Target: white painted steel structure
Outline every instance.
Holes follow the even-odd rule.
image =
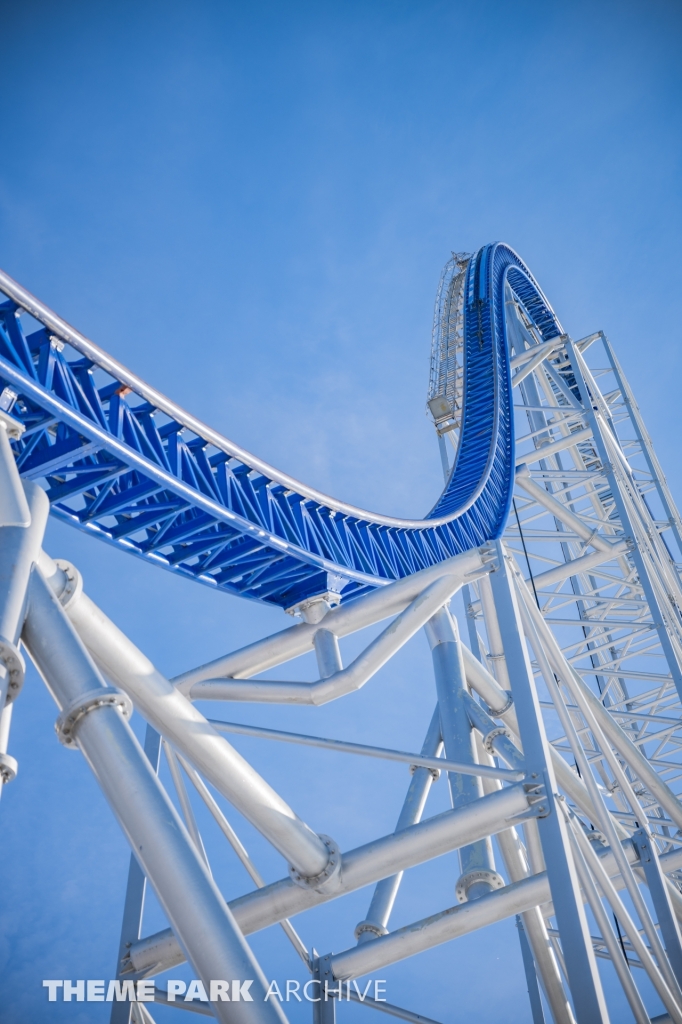
[[[342,995],[347,982],[511,916],[517,920],[534,1024],[607,1024],[610,1012],[598,964],[609,960],[637,1024],[653,1020],[637,980],[647,978],[669,1020],[682,1024],[682,728],[682,523],[629,386],[606,335],[542,337],[517,292],[507,284],[505,320],[514,399],[516,487],[505,535],[345,602],[332,590],[305,599],[295,609],[300,623],[168,681],[85,593],[79,570],[40,551],[49,504],[40,485],[20,478],[10,440],[23,432],[6,397],[0,419],[0,772],[5,783],[12,781],[18,768],[8,749],[11,713],[24,677],[22,646],[38,669],[58,706],[57,732],[63,744],[81,749],[135,853],[131,861],[117,974],[122,979],[155,978],[187,959],[209,992],[211,979],[253,978],[253,1002],[214,1001],[189,1008],[226,1022],[269,1024],[285,1019],[278,1001],[264,999],[268,983],[244,937],[279,922],[314,978]],[[233,747],[227,736],[237,733],[405,762],[413,769],[395,831],[354,850],[341,851],[332,837],[316,834]],[[204,700],[319,705],[347,696],[364,685],[424,627],[433,657],[437,705],[421,751],[411,752],[206,719],[196,704]],[[428,403],[435,422],[446,479],[461,443],[466,388],[464,306],[469,257],[460,253],[446,266],[437,301]],[[395,931],[389,925],[404,871],[456,849],[461,860],[455,904]],[[347,949],[321,956],[308,952],[289,919],[368,885],[374,888]],[[213,880],[188,790],[187,780],[246,869],[256,888],[227,904]],[[283,857],[282,879],[266,885],[225,814],[220,797],[240,811]],[[308,651],[317,655],[318,681],[262,680],[259,675]],[[169,928],[151,935],[142,933],[145,876],[168,916]],[[342,664],[338,640],[378,622],[387,625],[349,665]],[[429,791],[442,772],[447,778],[452,810],[426,817]],[[153,1020],[149,1006],[114,1002],[111,1024]],[[133,706],[149,723],[143,751],[127,722]],[[313,1004],[317,1024],[333,1022],[338,998]],[[167,795],[157,776],[161,748],[167,759],[176,796]],[[427,1019],[410,1010],[373,1002],[372,1007],[411,1022]],[[459,624],[448,605],[461,590],[466,614]]]

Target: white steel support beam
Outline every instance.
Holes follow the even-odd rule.
[[[596,529],[591,529],[581,518],[560,502],[548,491],[533,481],[526,465],[522,464],[517,469],[515,477],[516,484],[522,488],[542,506],[554,516],[575,532],[580,539],[597,549],[614,554],[613,544],[597,533]]]
[[[132,944],[140,938],[146,893],[147,878],[135,855],[131,852],[116,968],[116,977],[120,980],[122,966],[128,950]],[[158,733],[149,724],[146,729],[144,752],[154,772],[158,775],[161,741]],[[127,1001],[114,1000],[112,1004],[109,1024],[129,1024],[132,1004]]]
[[[571,854],[565,822],[556,809],[557,786],[534,679],[525,645],[522,626],[511,576],[503,547],[498,540],[498,568],[491,578],[496,610],[515,702],[526,766],[530,779],[535,779],[545,787],[546,815],[537,819],[555,912],[562,939],[562,947],[576,1018],[579,1024],[607,1024],[609,1017],[580,892],[579,882]],[[524,907],[513,911],[519,913]]]
[[[0,527],[0,643],[4,645],[0,649],[0,708],[13,701],[21,685],[23,673],[18,664],[20,656],[17,647],[26,610],[27,590],[32,567],[40,552],[44,530],[49,512],[49,503],[44,491],[36,484],[28,482],[24,485],[29,499],[30,523],[24,526],[7,525]]]
[[[592,435],[592,427],[572,432],[565,437],[553,442],[551,442],[538,448],[534,451],[518,454],[515,460],[517,465],[526,464],[530,465],[548,457],[556,454],[572,447],[579,443],[589,439]]]
[[[193,684],[191,692],[192,699],[227,700],[308,705],[322,705],[358,690],[444,605],[461,586],[461,580],[458,576],[446,575],[429,584],[349,666],[311,683],[252,679],[247,681],[233,680],[207,680]],[[322,620],[325,628],[318,628],[315,638],[321,633],[327,638],[334,636],[328,627],[327,616]]]
[[[254,1002],[237,1004],[213,1003],[214,1015],[225,1024],[282,1024],[286,1019],[277,1002],[265,1002],[267,982],[224,901],[118,706],[110,701],[111,694],[42,574],[36,569],[31,580],[29,609],[22,638],[61,711],[71,721],[71,734],[84,755],[142,867],[152,883],[161,904],[193,966],[209,992],[211,979],[254,979]]]
[[[346,980],[364,975],[511,916],[528,911],[542,903],[549,887],[546,874],[532,876],[485,895],[476,900],[457,905],[407,926],[376,940],[334,955],[331,960],[335,979]],[[601,1022],[602,1018],[593,1016],[594,1021]]]
[[[627,553],[631,546],[627,540],[615,542],[609,551],[601,549],[568,561],[542,573],[534,575],[534,584],[537,592],[542,591],[581,573],[586,573],[605,563],[613,560],[618,556]]]
[[[534,981],[537,989],[536,970],[541,982],[543,991],[551,1009],[554,1024],[574,1024],[575,1020],[562,980],[559,965],[549,939],[541,907],[535,907],[520,914],[517,922],[530,995]],[[516,829],[512,828],[497,834],[497,842],[510,883],[520,881],[532,873],[538,874],[545,870],[543,862],[542,868],[531,872],[527,853],[524,849]],[[482,737],[477,737],[477,748],[478,760],[482,763],[493,764],[493,759],[484,747]],[[483,780],[483,791],[490,794],[501,786],[497,780]],[[526,829],[529,824],[536,825],[534,820],[525,823]],[[524,942],[528,948],[524,951]]]
[[[129,695],[146,719],[177,749],[216,786],[219,791],[253,823],[304,877],[317,877],[325,870],[330,856],[326,845],[294,812],[251,766],[208,722],[183,694],[169,683],[146,657],[83,592],[76,594],[66,605],[67,614],[88,650],[107,677]],[[64,572],[43,553],[41,563],[55,592],[62,593],[67,581]]]
[[[300,888],[289,878],[283,879],[231,901],[229,905],[242,932],[247,935],[411,867],[435,858],[509,827],[509,821],[528,812],[533,797],[529,797],[523,784],[515,784],[459,809],[447,811],[343,854],[342,867],[337,886],[331,892]],[[145,971],[159,963],[171,966],[182,961],[184,956],[171,930],[167,929],[136,944],[131,948],[131,966],[136,971]]]
[[[18,646],[26,608],[27,590],[32,567],[39,555],[49,510],[49,502],[43,490],[29,480],[22,484],[9,443],[7,423],[0,417],[0,795],[5,784],[17,776],[17,762],[8,752],[13,703],[23,684],[24,665]],[[4,413],[5,420],[12,419]]]
[[[403,871],[380,880],[375,889],[366,918],[356,926],[355,934],[359,944],[386,933],[389,920],[402,878]],[[413,772],[407,794],[394,831],[398,832],[420,821],[432,783],[437,776],[434,769],[414,766]],[[442,746],[440,714],[436,705],[421,751],[426,756],[436,757]]]
[[[488,705],[496,717],[501,719],[517,737],[521,736],[515,708],[508,691],[504,690],[466,646],[462,644],[462,651],[468,685],[477,692]],[[573,771],[558,751],[554,747],[550,747],[550,754],[554,771],[561,789],[594,821],[597,815],[584,784]]]
[[[457,627],[446,607],[441,609],[426,625],[426,632],[432,655],[441,725],[441,733],[447,759],[475,764],[475,751],[474,739],[466,703],[467,692],[465,670]],[[460,873],[456,888],[460,901],[477,898],[502,884],[502,880],[495,870],[491,840],[487,837],[459,849]],[[461,807],[479,800],[483,794],[480,778],[448,771],[448,784],[453,808]]]
[[[492,893],[480,900],[457,906],[426,919],[441,926],[445,917],[455,920],[453,934],[446,928],[437,936],[435,932],[427,934],[427,948],[502,920],[517,912],[522,913],[534,907],[544,907],[551,903],[550,885],[546,871],[533,874],[519,884],[529,883],[512,900],[510,910],[509,885]],[[165,929],[134,944],[130,950],[130,969],[141,974],[168,969],[184,961],[184,955],[171,929]],[[279,918],[263,917],[256,928],[250,928],[246,908],[252,906],[259,893],[253,893],[233,901],[229,905],[245,934],[276,923]],[[622,889],[624,885],[614,856],[610,849],[604,849],[598,857],[616,889]],[[682,849],[678,849],[660,857],[662,869],[668,874],[682,868]],[[480,916],[474,912],[473,917],[457,914],[460,910],[476,908],[483,899],[494,901]],[[636,868],[638,857],[632,842],[628,839],[623,845],[628,861]],[[418,932],[425,922],[417,922],[386,936],[387,941],[403,932]],[[394,953],[381,953],[380,966],[394,962]],[[421,947],[395,957],[399,959],[421,951]],[[335,896],[319,896],[317,902],[321,903]],[[376,944],[371,942],[354,948],[365,949]],[[376,943],[383,943],[385,938],[377,938]],[[512,908],[516,906],[522,907],[517,911]],[[394,948],[401,949],[401,942]],[[462,922],[471,921],[471,926]],[[348,857],[360,851],[353,851]]]
[[[474,901],[452,907],[422,920],[408,925],[372,942],[343,951],[332,958],[334,977],[344,980],[361,976],[438,945],[505,919],[517,913],[524,913],[533,908],[547,903],[550,898],[550,884],[547,873],[543,872],[513,883]],[[613,854],[606,849],[598,858],[608,876],[614,876],[614,887],[622,888]],[[674,870],[682,861],[682,850],[662,857],[662,865],[666,871]],[[631,843],[625,847],[629,862],[637,863],[637,855]]]
[[[607,737],[674,822],[682,830],[682,805],[660,774],[656,772],[648,760],[626,734],[619,724],[592,692],[572,666],[568,663],[555,638],[531,598],[526,585],[519,572],[517,579],[519,587],[523,588],[525,608],[537,631],[552,669],[560,679],[568,684],[572,682],[580,690]]]
[[[356,600],[332,609],[325,616],[322,623],[300,623],[175,677],[173,681],[180,691],[193,697],[193,685],[206,680],[219,679],[246,679],[291,660],[313,649],[315,633],[322,628],[340,638],[403,612],[431,583],[445,576],[457,577],[461,584],[491,570],[493,555],[490,545],[460,554],[431,567],[386,585]]]

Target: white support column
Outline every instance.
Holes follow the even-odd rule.
[[[131,852],[130,859],[116,969],[116,978],[120,981],[122,977],[121,971],[125,964],[128,951],[132,944],[140,939],[146,893],[147,879],[135,855]],[[154,772],[158,775],[160,751],[160,736],[149,724],[146,729],[144,752]],[[109,1024],[130,1024],[132,1003],[125,1001],[112,1001]]]
[[[537,988],[536,970],[551,1011],[554,1024],[575,1024],[573,1013],[563,985],[559,966],[550,943],[545,922],[540,907],[536,907],[517,916],[517,925],[529,990],[529,996],[535,1021],[537,1015],[533,995],[533,980]],[[544,865],[537,871],[529,870],[528,853],[524,850],[516,829],[511,828],[497,834],[497,842],[510,883],[518,882],[534,873],[545,873]],[[493,759],[484,748],[481,735],[476,736],[479,763],[492,763]],[[501,784],[498,780],[482,779],[483,791],[487,794],[500,790]],[[525,824],[536,824],[534,818]]]
[[[308,827],[276,792],[228,742],[210,724],[185,696],[176,689],[118,627],[83,593],[76,593],[66,606],[68,616],[86,647],[106,676],[129,695],[148,721],[178,750],[236,807],[248,818],[302,876],[316,878],[324,872],[329,861],[329,852],[323,840]],[[66,584],[66,576],[44,552],[40,563],[56,593],[61,594]]]
[[[366,918],[356,926],[355,935],[360,944],[387,933],[388,923],[402,878],[403,871],[378,881],[374,892]],[[394,832],[398,832],[420,821],[432,783],[439,773],[433,769],[412,765],[413,773],[404,803]],[[438,705],[432,717],[421,751],[422,755],[435,757],[442,746],[440,716]]]
[[[607,1024],[609,1017],[594,954],[575,867],[572,857],[565,823],[557,811],[555,800],[558,791],[533,675],[530,665],[511,575],[502,544],[497,541],[499,568],[490,576],[497,616],[514,698],[529,780],[545,786],[546,814],[537,819],[556,917],[561,936],[563,953],[576,1017],[578,1024]]]
[[[22,483],[9,442],[8,428],[14,432],[10,418],[5,412],[0,417],[0,796],[4,785],[17,775],[17,762],[8,752],[13,703],[23,684],[24,670],[23,659],[18,646],[25,613],[28,582],[32,566],[39,556],[49,511],[49,502],[45,493],[37,484],[29,481]]]
[[[441,733],[447,758],[463,762],[475,763],[474,740],[466,704],[467,693],[465,672],[457,626],[447,608],[443,608],[427,622],[426,631],[432,653],[441,724]],[[461,873],[456,885],[457,898],[461,902],[477,898],[504,884],[495,868],[491,839],[484,838],[459,850]],[[453,809],[479,800],[484,795],[480,778],[448,771],[448,781]]]
[[[30,587],[30,605],[22,636],[31,656],[61,710],[61,734],[81,749],[144,871],[153,886],[174,931],[208,993],[211,980],[252,980],[253,1003],[212,1003],[215,1016],[226,1024],[282,1024],[287,1020],[276,1001],[264,1001],[268,984],[223,898],[214,883],[120,709],[122,695],[107,687],[41,573],[35,570]]]

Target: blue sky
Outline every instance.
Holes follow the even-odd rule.
[[[424,412],[432,311],[440,270],[450,254],[501,238],[524,257],[574,337],[602,327],[616,344],[675,494],[682,498],[682,469],[678,458],[680,349],[680,7],[674,2],[341,2],[296,3],[6,2],[2,4],[3,58],[0,73],[4,127],[0,182],[0,266],[145,379],[242,445],[335,496],[388,513],[419,515],[432,505],[441,480],[437,446]],[[53,734],[54,705],[33,674],[17,708],[11,749],[21,770],[0,805],[4,842],[0,943],[4,1022],[44,1021],[43,977],[111,977],[128,854],[81,757],[61,749]],[[46,547],[80,565],[90,594],[170,675],[287,624],[283,615],[172,578],[51,523]],[[237,744],[311,824],[349,847],[393,828],[406,782],[402,769],[239,740]],[[387,971],[389,998],[441,1020],[530,1020],[513,925],[508,923]],[[243,718],[414,749],[427,725],[433,700],[426,643],[417,638],[365,691],[341,705],[318,710],[243,710]],[[453,902],[456,862],[445,857],[409,880],[394,915],[400,925]],[[333,910],[301,919],[300,931],[323,952],[348,946],[369,897],[361,892]],[[254,938],[253,945],[270,975],[297,977],[298,968],[277,929]],[[231,896],[249,883],[212,833],[206,834],[217,877]],[[282,861],[233,815],[268,880],[282,875]],[[105,1021],[104,1008],[72,1005],[54,1008],[55,1021]],[[445,806],[444,788],[435,787],[432,810]],[[343,1007],[347,1021],[367,1011]],[[161,923],[151,901],[150,928]]]

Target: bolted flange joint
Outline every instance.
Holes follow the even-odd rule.
[[[494,709],[494,717],[498,718],[503,715],[511,709],[514,704],[514,700],[512,692],[509,690],[502,691],[507,695],[507,701],[503,707],[498,709]]]
[[[301,888],[316,891],[320,893],[327,893],[335,891],[338,887],[340,882],[341,858],[341,852],[335,841],[325,834],[319,834],[319,838],[323,841],[329,852],[327,864],[323,871],[317,875],[308,877],[302,875],[297,869],[290,865],[288,870],[292,881]]]
[[[505,883],[503,878],[495,871],[484,869],[475,869],[461,875],[456,884],[455,891],[456,897],[459,903],[467,902],[469,898],[468,894],[472,887],[478,884],[484,884],[488,886],[490,891],[504,887]]]
[[[75,731],[78,724],[88,713],[98,708],[106,706],[113,706],[118,708],[125,718],[130,718],[133,710],[133,704],[129,697],[121,691],[113,687],[99,687],[81,695],[74,700],[61,712],[55,723],[55,730],[60,741],[63,745],[71,749],[77,748]]]
[[[83,592],[83,579],[81,574],[77,568],[71,563],[63,559],[54,559],[57,566],[66,575],[66,583],[63,589],[59,595],[59,601],[64,609],[73,601],[77,600]]]
[[[0,786],[10,782],[16,777],[18,770],[18,764],[15,758],[6,753],[0,753]]]
[[[9,678],[7,691],[6,704],[12,703],[21,691],[25,676],[25,662],[17,646],[0,635],[0,664],[5,665]]]
[[[437,768],[432,768],[430,767],[427,769],[430,773],[433,781],[436,782],[440,779],[441,775],[441,769]],[[409,766],[410,775],[414,775],[417,769],[425,767],[413,764]]]
[[[17,646],[10,641],[0,636],[0,665],[4,665],[9,677],[9,682],[7,686],[7,698],[4,703],[11,703],[18,695],[24,684],[24,678],[26,674],[26,663]]]
[[[356,940],[360,940],[360,937],[364,934],[370,935],[375,938],[379,938],[389,934],[388,929],[381,925],[369,920],[362,920],[356,927],[354,933]]]
[[[506,727],[497,727],[492,729],[484,736],[483,741],[484,748],[491,756],[495,754],[495,751],[493,745],[495,739],[500,736],[505,736],[511,739],[511,733]]]

